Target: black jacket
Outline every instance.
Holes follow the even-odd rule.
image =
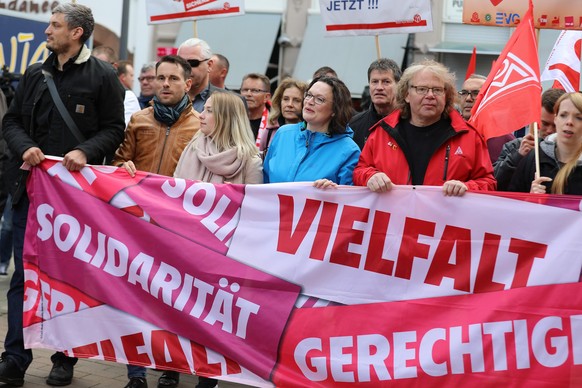
[[[534,179],[535,173],[535,154],[532,150],[519,163],[515,172],[509,185],[509,191],[524,192],[530,193],[531,183]],[[554,179],[560,168],[555,156],[555,145],[554,140],[556,135],[554,134],[549,136],[539,144],[540,171],[540,175]],[[582,160],[579,160],[577,166],[572,172],[568,178],[564,194],[582,195]],[[544,182],[546,189],[546,193],[551,193],[551,188],[552,182]]]
[[[376,111],[373,104],[371,104],[368,110],[359,113],[353,117],[349,124],[354,132],[353,140],[359,146],[360,150],[362,150],[367,139],[370,134],[370,128],[374,126],[376,123],[384,118],[384,116],[379,115]]]
[[[3,135],[13,155],[10,168],[18,170],[24,152],[31,147],[38,147],[47,155],[62,156],[74,149],[79,149],[85,153],[89,164],[102,164],[105,155],[113,153],[124,139],[124,90],[113,68],[105,63],[91,56],[88,48],[84,45],[79,54],[64,65],[63,71],[58,71],[55,66],[57,59],[55,53],[51,54],[43,64],[38,63],[29,67],[21,79],[14,98],[3,121]],[[61,99],[86,140],[80,144],[71,133],[54,104],[42,73],[43,69],[53,75]]]
[[[519,163],[524,157],[518,152],[521,144],[522,138],[517,138],[508,142],[504,145],[498,158],[493,164],[495,177],[497,181],[497,191],[507,191],[513,175]]]

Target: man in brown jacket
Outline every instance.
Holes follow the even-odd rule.
[[[112,164],[126,169],[131,176],[135,176],[136,170],[144,171],[172,177],[183,150],[200,127],[199,115],[192,107],[188,94],[192,82],[190,78],[191,67],[187,61],[177,56],[163,56],[156,65],[156,77],[154,81],[155,94],[151,106],[133,114],[126,130],[124,141],[117,150]],[[146,373],[146,367],[128,365],[128,375],[129,381],[125,388],[147,388]],[[179,373],[167,371],[162,375],[158,386],[175,386],[166,384],[167,374],[174,380],[178,381]]]
[[[177,163],[183,150],[200,127],[199,114],[193,110],[188,94],[191,84],[190,74],[191,68],[188,62],[177,56],[164,56],[156,65],[156,77],[154,81],[155,94],[153,100],[153,105],[133,114],[126,130],[124,141],[117,150],[112,165],[123,166],[133,177],[136,170],[145,171],[167,176],[173,176]]]

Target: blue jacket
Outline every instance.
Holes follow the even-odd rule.
[[[283,125],[276,133],[266,155],[263,168],[265,183],[313,181],[319,179],[326,178],[336,183],[344,185],[352,185],[352,173],[358,161],[360,152],[359,148],[352,139],[353,133],[352,129],[348,127],[345,133],[329,135],[322,133],[305,130],[305,121],[297,124]]]

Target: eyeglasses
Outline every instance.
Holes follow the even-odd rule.
[[[241,94],[249,93],[249,92],[254,95],[261,93],[267,93],[267,91],[265,90],[250,88],[244,88],[240,90]]]
[[[462,90],[457,93],[461,96],[461,97],[466,99],[469,95],[474,99],[476,99],[479,93],[479,90],[470,90],[472,91],[466,90]]]
[[[441,87],[434,87],[418,86],[410,85],[410,87],[415,89],[416,93],[420,95],[427,95],[430,89],[431,92],[432,90],[433,95],[436,96],[440,96],[444,95],[445,91],[445,88]]]
[[[313,99],[315,104],[320,105],[324,104],[326,101],[325,97],[315,96],[307,91],[304,95],[304,99],[307,101],[308,100]]]
[[[138,79],[139,82],[145,81],[152,82],[155,78],[155,76],[140,76]]]
[[[211,58],[207,58],[202,60],[194,59],[190,59],[186,61],[190,64],[190,66],[193,68],[197,68],[201,63],[209,60]]]

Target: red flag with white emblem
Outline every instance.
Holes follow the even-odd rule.
[[[540,72],[533,18],[533,4],[530,0],[529,8],[494,65],[476,100],[469,122],[487,139],[504,135],[512,132],[534,122],[539,122],[541,113],[541,95]]]
[[[576,31],[571,30],[567,31],[562,31],[555,44],[549,56],[544,70],[541,76],[541,81],[554,81],[553,87],[563,89],[568,92],[574,92],[579,90],[580,84],[581,49],[582,47],[582,31]]]

